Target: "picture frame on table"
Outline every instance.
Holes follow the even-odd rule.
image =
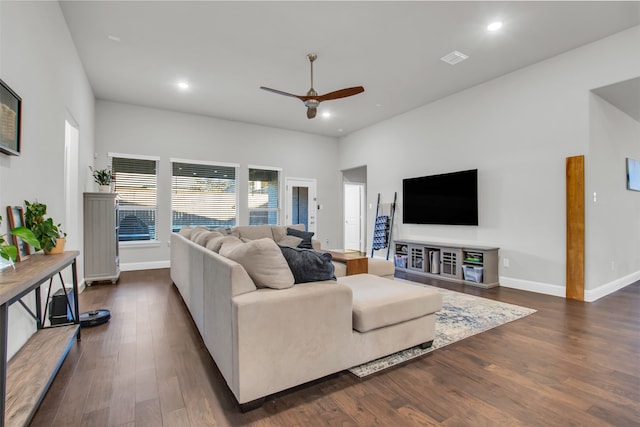
[[[17,227],[25,226],[24,213],[24,209],[20,206],[7,206],[7,213],[9,224],[9,230],[13,229]],[[12,234],[12,240],[17,249],[17,257],[16,259],[18,262],[26,260],[30,255],[31,253],[29,244],[25,242],[20,238]]]

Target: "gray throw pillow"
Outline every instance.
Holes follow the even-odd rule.
[[[285,258],[294,277],[296,284],[317,281],[332,280],[336,280],[332,258],[329,253],[315,251],[311,249],[299,248],[295,248],[284,246],[279,246]]]
[[[314,236],[314,232],[309,232],[297,230],[292,228],[287,228],[287,235],[303,238],[302,242],[297,246],[300,248],[313,249],[311,242],[312,237]]]

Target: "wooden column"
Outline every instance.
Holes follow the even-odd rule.
[[[575,156],[566,158],[566,298],[584,301],[585,231],[585,196],[584,173],[584,156]]]

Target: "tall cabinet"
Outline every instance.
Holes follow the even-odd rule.
[[[115,284],[120,276],[119,257],[119,234],[118,195],[114,193],[99,192],[97,193],[84,193],[84,268],[85,282],[89,286],[95,281],[110,281]]]

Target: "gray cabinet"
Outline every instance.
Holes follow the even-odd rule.
[[[445,244],[407,240],[400,240],[395,242],[395,259],[396,269],[400,271],[449,280],[460,281],[464,283],[485,288],[491,288],[499,285],[498,268],[498,247],[488,247]]]
[[[120,276],[119,259],[119,241],[118,196],[114,193],[97,192],[99,193],[84,193],[84,272],[86,284],[90,286],[94,281],[110,281],[115,284]]]

